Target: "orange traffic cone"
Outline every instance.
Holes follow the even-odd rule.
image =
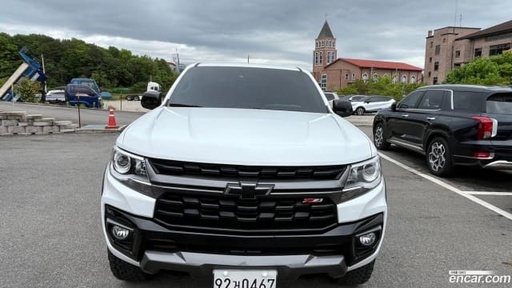
[[[109,116],[108,123],[106,127],[107,128],[119,128],[119,127],[116,123],[114,112],[114,111],[111,107],[109,110]]]

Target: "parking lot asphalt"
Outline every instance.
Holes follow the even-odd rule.
[[[99,204],[102,174],[117,134],[58,134],[0,138],[0,243],[0,287],[212,287],[211,283],[186,277],[177,278],[173,275],[162,273],[146,283],[130,284],[115,279],[109,271],[105,243],[102,233]],[[468,287],[449,283],[449,270],[492,270],[498,275],[512,275],[512,222],[507,218],[444,187],[383,158],[382,163],[387,185],[389,208],[388,224],[382,251],[377,260],[373,276],[364,287]],[[493,194],[473,195],[510,213],[512,207],[510,191],[512,186],[510,174],[501,172],[463,170],[456,178],[440,180],[462,191],[493,192]],[[427,171],[422,156],[398,149],[384,152],[387,157],[421,173]],[[289,287],[338,287],[325,277],[311,276],[292,283]],[[510,283],[489,285],[473,285],[469,287],[509,287]],[[358,123],[361,130],[371,136],[371,127]],[[125,117],[137,118],[140,114],[119,113]],[[369,119],[357,118],[357,122]]]

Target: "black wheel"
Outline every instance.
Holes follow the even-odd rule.
[[[344,285],[358,285],[366,283],[371,277],[374,267],[374,265],[375,261],[372,261],[372,262],[364,266],[354,270],[347,272],[343,277],[338,280],[338,283]]]
[[[362,107],[358,107],[355,111],[356,114],[359,115],[364,115],[365,111],[366,110]]]
[[[440,137],[436,137],[428,144],[428,148],[426,154],[427,165],[431,173],[437,176],[444,177],[450,176],[453,172],[453,165],[451,157],[451,153],[447,142],[444,138]]]
[[[374,143],[377,149],[382,150],[386,150],[390,148],[390,144],[385,138],[385,133],[384,126],[382,123],[378,123],[375,125],[373,137],[374,139]]]
[[[115,256],[108,250],[108,257],[110,268],[112,273],[117,279],[132,282],[143,281],[149,278],[149,274],[143,272],[140,268],[123,261]]]

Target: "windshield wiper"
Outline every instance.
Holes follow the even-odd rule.
[[[195,105],[185,104],[175,103],[171,103],[167,106],[172,107],[201,107],[203,106]]]

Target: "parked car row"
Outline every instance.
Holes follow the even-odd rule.
[[[396,102],[393,98],[387,96],[373,95],[352,95],[340,96],[335,92],[324,92],[327,99],[331,105],[335,99],[342,99],[347,100],[351,102],[354,114],[359,115],[364,115],[365,113],[369,113],[376,112],[381,110],[390,108],[392,104]]]
[[[418,152],[425,155],[427,166],[431,173],[437,176],[447,177],[453,174],[457,166],[474,166],[483,168],[512,170],[512,87],[490,87],[471,85],[433,85],[419,88],[408,95],[401,102],[392,104],[391,109],[379,111],[373,121],[373,136],[375,146],[381,150],[388,150],[392,144]]]
[[[392,104],[396,102],[393,98],[385,96],[380,96],[376,95],[374,96],[367,96],[359,98],[356,100],[352,99],[351,101],[354,113],[354,114],[359,115],[363,115],[366,113],[376,112],[381,110],[390,108]]]

